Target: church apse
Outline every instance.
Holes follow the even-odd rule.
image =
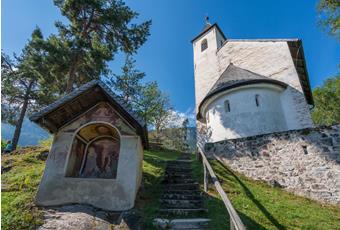
[[[94,178],[115,179],[117,175],[117,171],[120,147],[120,136],[117,130],[112,126],[108,124],[100,122],[96,122],[85,125],[76,132],[72,145],[66,170],[66,177],[90,178]]]

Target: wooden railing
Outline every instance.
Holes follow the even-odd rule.
[[[228,212],[230,217],[230,229],[234,230],[244,230],[246,229],[239,216],[232,205],[216,176],[212,168],[203,151],[200,147],[198,147],[198,151],[202,159],[203,166],[204,170],[204,189],[206,193],[208,189],[209,178],[209,174],[211,179],[211,180],[220,196],[221,197]]]

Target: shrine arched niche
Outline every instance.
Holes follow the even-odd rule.
[[[115,179],[117,175],[118,163],[120,147],[120,135],[117,129],[108,123],[102,122],[91,122],[78,129],[75,134],[72,143],[66,168],[66,177],[89,178],[94,178]]]

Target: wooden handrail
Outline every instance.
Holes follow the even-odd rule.
[[[240,230],[244,230],[246,229],[240,218],[230,201],[217,178],[210,164],[201,148],[198,145],[198,151],[201,155],[204,169],[204,186],[205,192],[207,189],[207,178],[208,180],[207,174],[208,176],[207,171],[209,172],[210,176],[215,187],[217,191],[222,199],[229,214],[230,218],[230,229]]]

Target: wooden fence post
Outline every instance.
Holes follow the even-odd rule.
[[[208,174],[206,165],[203,163],[204,173],[204,191],[207,192],[208,190],[209,176]]]

